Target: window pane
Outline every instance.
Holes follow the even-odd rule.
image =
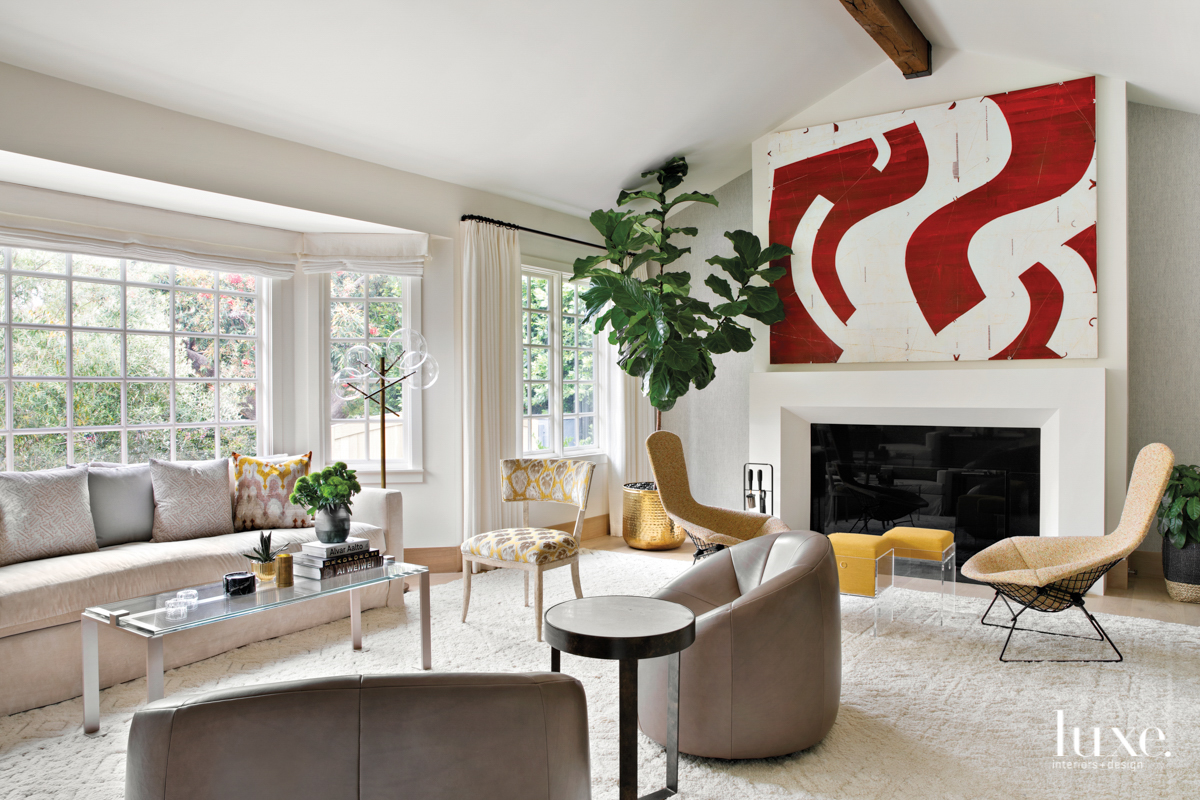
[[[575,408],[576,386],[573,384],[565,384],[562,389],[563,405],[563,414],[571,414],[575,413]]]
[[[200,377],[204,378],[213,377],[215,373],[214,354],[214,339],[206,337],[177,337],[175,367],[177,378]]]
[[[220,341],[220,378],[255,378],[255,341],[251,340],[227,340]]]
[[[580,384],[578,390],[578,410],[582,413],[591,412],[595,411],[594,402],[594,386],[591,384]]]
[[[256,419],[256,385],[252,383],[221,383],[221,421],[251,421]]]
[[[15,428],[61,428],[66,427],[67,394],[65,381],[40,381],[32,382],[18,381],[13,383],[13,420]]]
[[[66,376],[66,331],[56,331],[13,329],[13,374],[24,376]]]
[[[219,285],[221,289],[245,292],[254,292],[256,288],[256,279],[254,276],[231,273],[219,273]]]
[[[574,301],[576,288],[574,284],[563,278],[561,293],[561,310],[563,314],[570,314],[575,313]]]
[[[170,372],[170,336],[139,335],[129,334],[126,337],[126,368],[128,377],[168,377]],[[75,334],[76,340],[81,334]]]
[[[594,435],[594,417],[588,416],[584,417],[580,417],[578,421],[579,425],[579,440],[577,444],[580,446],[595,444]]]
[[[534,312],[530,314],[530,342],[533,344],[550,345],[549,326],[549,320],[550,318],[548,314]]]
[[[66,325],[66,280],[25,276],[12,276],[12,310],[13,322],[46,325]]]
[[[120,278],[120,259],[81,255],[73,255],[71,259],[72,265],[72,274],[76,276],[86,276],[116,280]]]
[[[127,305],[127,327],[133,329],[166,331],[170,329],[170,296],[168,290],[134,287],[126,287]]]
[[[212,460],[215,456],[215,428],[211,427],[204,428],[185,428],[176,430],[176,460]]]
[[[67,459],[67,436],[64,432],[55,434],[19,435],[14,436],[14,466],[16,471],[32,471],[65,466]]]
[[[79,427],[112,426],[121,425],[121,384],[113,382],[75,382],[73,388],[74,404],[74,425]]]
[[[550,361],[550,350],[543,348],[530,348],[530,380],[548,380],[551,378]]]
[[[369,311],[368,332],[371,338],[387,338],[403,326],[402,304],[398,302],[371,302],[368,307]]]
[[[529,307],[529,282],[530,278],[527,276],[522,276],[522,305],[525,309]]]
[[[83,464],[93,461],[100,461],[121,463],[121,431],[88,431],[74,433],[74,463]]]
[[[361,303],[343,302],[331,302],[331,334],[333,338],[363,338],[365,334],[365,312]]]
[[[92,283],[81,281],[74,281],[72,288],[72,325],[86,327],[119,328],[121,324],[121,305],[122,288],[118,285]]]
[[[0,329],[0,375],[7,374],[7,360],[6,356],[7,352],[7,330]]]
[[[200,288],[214,288],[214,273],[210,271],[188,268],[176,267],[175,272],[175,285],[182,286]]]
[[[569,316],[563,316],[562,321],[562,344],[566,347],[574,347],[576,343],[575,330],[575,326],[576,318]]]
[[[363,419],[365,415],[364,409],[365,400],[361,399],[347,400],[342,400],[333,396],[331,406],[331,414],[333,419]]]
[[[175,388],[175,421],[181,423],[207,422],[215,420],[215,403],[216,399],[215,384],[211,383],[185,382],[178,382]]]
[[[372,275],[369,279],[369,297],[401,298],[403,294],[403,277],[398,276],[378,275]]]
[[[594,346],[594,342],[593,323],[588,323],[580,319],[577,326],[577,346],[585,348],[590,348]]]
[[[256,428],[252,426],[222,426],[221,431],[221,452],[223,456],[228,456],[235,452],[241,455],[258,455]]]
[[[120,361],[121,335],[117,333],[80,332],[73,333],[73,353],[72,368],[75,376],[99,377],[120,377]]]
[[[548,450],[552,449],[551,422],[548,418],[535,418],[530,420],[531,426],[531,450],[540,451]]]
[[[531,307],[539,309],[549,309],[548,279],[544,278],[530,278]]]
[[[137,430],[128,432],[127,454],[128,458],[127,463],[133,464],[146,463],[152,458],[163,460],[170,460],[170,439],[171,433],[169,429],[153,429],[149,430]]]
[[[149,283],[167,284],[169,280],[169,267],[166,265],[135,261],[128,261],[126,269],[126,280],[131,281]]]
[[[367,276],[361,273],[351,272],[336,272],[331,274],[331,297],[362,297]]]
[[[563,380],[570,381],[576,379],[576,352],[568,350],[563,353],[562,374]]]
[[[256,300],[251,297],[245,297],[222,295],[220,299],[220,333],[234,335],[254,335],[256,328]]]
[[[536,415],[549,413],[549,384],[531,384],[532,396],[532,414]]]
[[[531,408],[531,388],[527,384],[523,388],[523,415],[528,416],[532,413]]]
[[[175,295],[175,328],[179,331],[210,333],[214,330],[214,295],[210,293],[197,293],[182,291],[177,291]]]
[[[576,446],[576,420],[573,418],[565,418],[563,421],[563,445],[564,449]]]
[[[166,382],[132,382],[127,385],[127,424],[133,425],[170,423],[170,384]]]
[[[14,248],[12,251],[13,269],[31,271],[62,273],[66,272],[66,254],[27,249]]]
[[[589,351],[579,351],[578,376],[579,380],[594,380],[593,367],[594,353]]]
[[[354,423],[336,423],[332,425],[332,459],[341,461],[362,460],[368,458],[366,429],[364,421]]]

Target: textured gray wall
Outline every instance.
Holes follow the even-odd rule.
[[[663,415],[663,428],[678,434],[683,441],[693,496],[702,503],[733,508],[740,508],[741,465],[748,460],[749,440],[749,376],[752,370],[751,353],[728,353],[714,357],[716,376],[713,382],[701,392],[693,390],[681,399],[671,411]],[[747,172],[716,191],[719,207],[695,203],[671,218],[671,224],[676,227],[693,226],[700,228],[699,235],[691,239],[680,237],[673,241],[680,246],[692,246],[692,252],[670,268],[686,270],[692,274],[692,296],[711,302],[721,302],[702,282],[716,268],[703,262],[713,255],[733,256],[732,246],[723,234],[727,231],[752,229],[751,173]]]
[[[1129,191],[1129,467],[1143,445],[1161,441],[1172,448],[1179,463],[1200,463],[1200,212],[1200,115],[1131,103],[1128,108]],[[1142,549],[1160,550],[1161,538],[1152,532]]]

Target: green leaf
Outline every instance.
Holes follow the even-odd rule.
[[[714,307],[714,311],[718,314],[729,317],[737,316],[743,314],[746,310],[749,304],[749,300],[740,300],[735,302],[720,304]]]
[[[1168,538],[1171,544],[1178,549],[1183,549],[1187,542],[1187,537],[1181,532],[1179,533],[1172,533]]]
[[[725,237],[731,241],[735,251],[742,259],[745,264],[752,271],[760,264],[761,246],[759,239],[754,234],[744,230],[737,230],[730,232],[726,232]]]
[[[691,369],[699,359],[699,350],[695,342],[676,339],[670,339],[662,345],[661,354],[663,362],[672,369],[684,371]]]
[[[772,267],[759,270],[755,275],[769,284],[772,284],[784,276],[787,271],[784,267]]]
[[[731,349],[735,352],[747,352],[752,348],[754,339],[750,331],[746,328],[736,324],[730,323],[725,331],[731,346]]]
[[[1194,496],[1189,499],[1186,507],[1187,513],[1191,520],[1196,520],[1200,519],[1200,498]]]
[[[681,203],[688,202],[697,202],[711,205],[718,206],[719,202],[713,195],[700,192],[684,192],[673,198],[668,207]]]
[[[677,156],[670,159],[660,167],[642,173],[643,178],[654,176],[662,188],[664,193],[680,185],[688,173],[688,166],[684,157]]]
[[[769,311],[781,303],[778,293],[772,286],[745,286],[742,291],[749,301],[750,307],[759,312]]]
[[[586,276],[587,272],[600,265],[608,261],[608,254],[584,257],[576,259],[573,265],[573,279],[577,279]]]
[[[760,265],[782,259],[790,256],[794,253],[791,248],[780,244],[772,244],[760,253],[758,263]]]
[[[727,300],[733,303],[734,299],[732,289],[726,280],[714,274],[711,274],[706,277],[704,282],[714,293]]]
[[[665,197],[659,193],[649,190],[641,190],[629,191],[623,190],[618,194],[617,205],[622,206],[639,199],[644,199],[660,205],[665,201]]]

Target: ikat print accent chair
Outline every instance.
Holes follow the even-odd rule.
[[[507,459],[502,461],[502,501],[522,503],[523,527],[493,531],[473,536],[460,546],[463,563],[463,585],[462,622],[466,621],[470,598],[472,573],[475,564],[524,570],[525,606],[529,606],[529,584],[531,574],[535,580],[534,606],[537,641],[542,641],[543,572],[569,565],[576,597],[582,598],[578,564],[578,554],[582,537],[584,517],[595,463],[561,459]],[[529,502],[551,502],[577,506],[578,512],[573,533],[529,526]]]
[[[790,530],[781,519],[761,513],[702,505],[692,497],[681,440],[676,434],[666,431],[658,431],[647,437],[646,446],[661,501],[669,518],[686,532],[696,546],[695,561],[726,548],[757,537]]]
[[[1004,657],[1014,631],[1049,632],[1017,627],[1019,617],[1029,610],[1054,613],[1078,606],[1100,638],[1058,633],[1054,635],[1091,639],[1107,643],[1118,656],[1114,659],[1053,659],[1057,661],[1120,661],[1124,658],[1096,619],[1086,610],[1084,594],[1112,567],[1137,549],[1146,536],[1154,520],[1174,465],[1174,453],[1164,444],[1150,444],[1143,448],[1136,460],[1118,528],[1106,536],[1044,537],[1009,537],[979,552],[963,565],[962,572],[965,577],[993,586],[996,594],[980,621],[985,625],[1010,629],[1000,656],[1001,661],[1037,661],[1046,659],[1008,659]],[[1003,624],[987,623],[987,617],[997,600],[1002,598],[1011,619]],[[1015,613],[1010,599],[1021,607]]]

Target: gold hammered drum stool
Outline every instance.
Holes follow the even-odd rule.
[[[522,502],[522,527],[498,530],[473,536],[462,544],[463,578],[462,622],[466,621],[470,598],[473,564],[524,570],[525,606],[529,606],[529,580],[531,573],[535,580],[534,608],[537,640],[542,642],[543,571],[570,565],[576,598],[583,598],[578,569],[578,555],[591,479],[595,465],[591,462],[556,459],[507,459],[502,462],[502,501],[507,502]],[[579,508],[573,534],[551,529],[529,527],[529,505],[530,501],[568,504]]]

